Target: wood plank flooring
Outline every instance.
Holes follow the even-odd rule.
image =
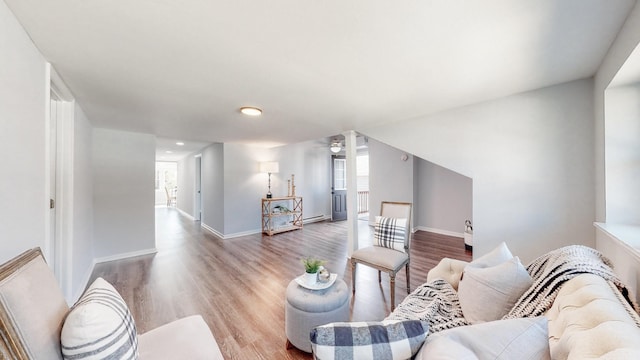
[[[175,208],[156,208],[156,230],[157,254],[97,264],[91,278],[102,277],[114,285],[131,308],[139,334],[176,319],[193,314],[201,314],[210,327],[226,359],[312,359],[311,355],[294,349],[285,350],[286,337],[284,331],[284,294],[288,283],[304,271],[299,259],[312,255],[326,260],[326,267],[351,286],[351,273],[346,254],[346,222],[322,222],[305,225],[303,229],[269,237],[258,234],[223,240],[202,229],[200,223],[185,218]],[[427,272],[445,256],[469,261],[472,253],[465,251],[463,239],[424,232],[416,232],[413,236],[411,255],[411,290],[426,281]],[[351,303],[351,321],[380,320],[389,314],[389,278],[383,274],[382,285],[378,283],[376,270],[359,265],[357,276],[357,292]],[[403,285],[407,281],[402,270],[396,278],[396,305],[407,295]],[[361,241],[370,243],[369,228],[361,219]]]

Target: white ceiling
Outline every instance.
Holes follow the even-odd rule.
[[[273,145],[309,140],[415,117],[593,75],[635,2],[631,0],[493,0],[485,1],[439,0],[409,0],[398,2],[383,0],[246,0],[224,1],[131,0],[5,0],[46,58],[53,64],[95,126],[155,134],[170,141],[232,142]],[[243,104],[264,108],[264,115],[255,119],[238,113]]]

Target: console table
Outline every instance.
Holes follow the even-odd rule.
[[[302,197],[292,196],[288,197],[262,198],[262,232],[270,236],[282,232],[300,229],[303,227],[303,202]]]

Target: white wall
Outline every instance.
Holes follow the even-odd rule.
[[[0,152],[4,154],[0,179],[0,263],[5,261],[32,247],[45,247],[45,215],[48,211],[48,198],[45,192],[45,116],[47,91],[46,62],[31,41],[4,2],[0,0],[0,22],[2,29],[0,33],[0,88]]]
[[[93,269],[94,250],[93,231],[93,187],[92,166],[93,162],[92,155],[92,127],[84,112],[76,102],[74,112],[73,161],[73,229],[71,249],[73,262],[71,270],[72,275],[71,284],[71,292],[73,300],[80,296],[90,276]]]
[[[155,137],[151,135],[103,129],[93,129],[93,168],[95,257],[101,261],[131,255],[152,252],[155,248],[154,178],[155,180]]]
[[[640,84],[610,88],[605,93],[605,128],[606,194],[606,222],[633,225],[640,225]]]
[[[287,195],[287,180],[291,179],[291,174],[295,175],[296,196],[303,196],[303,219],[330,219],[331,215],[331,154],[325,140],[313,140],[279,147],[274,149],[274,160],[279,162],[280,170],[278,174],[272,175],[272,190],[274,196]]]
[[[381,141],[387,142],[382,138],[377,136],[370,136],[368,145],[370,162],[369,167],[369,198],[370,224],[375,223],[375,216],[380,214],[380,205],[382,201],[410,202],[414,203],[414,160],[412,155],[408,155],[407,161],[402,160],[402,157],[406,152],[385,144]],[[412,217],[415,218],[415,209],[412,209]],[[413,219],[411,223],[412,228],[416,226]]]
[[[260,199],[267,193],[267,174],[258,173],[259,165],[259,156],[266,150],[239,144],[224,144],[224,201],[225,205],[224,212],[224,236],[238,236],[250,233],[255,233],[261,231],[261,204]],[[272,192],[275,196],[282,195],[275,191],[273,184],[278,181],[273,173],[272,178]]]
[[[604,59],[595,77],[594,94],[595,130],[595,145],[596,185],[595,189],[596,197],[596,221],[603,222],[608,221],[606,213],[605,169],[605,90],[620,68],[633,51],[640,41],[640,5],[637,3],[628,16],[626,21]]]
[[[420,158],[416,157],[415,197],[414,216],[415,223],[414,227],[422,229],[461,237],[463,236],[465,220],[472,220],[472,180],[469,178]]]
[[[595,237],[592,224],[594,217],[594,192],[592,80],[580,80],[452,110],[410,121],[404,121],[360,131],[364,134],[469,177],[473,182],[474,257],[486,253],[503,241],[507,242],[514,253],[527,262],[549,250],[565,245],[578,243],[595,246]]]
[[[177,172],[178,194],[176,207],[193,218],[194,216],[195,177],[195,158],[193,154],[190,154],[178,162],[177,167]]]
[[[224,151],[223,144],[217,143],[209,146],[202,150],[202,156],[202,219],[201,224],[215,231],[218,235],[225,234],[224,223],[225,210],[224,181]],[[190,174],[193,179],[194,174]]]

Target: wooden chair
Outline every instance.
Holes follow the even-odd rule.
[[[380,239],[384,225],[377,222],[375,230],[378,234],[374,234],[374,245],[356,250],[351,256],[352,274],[352,289],[354,296],[356,289],[355,281],[356,277],[356,264],[360,263],[374,268],[378,270],[378,279],[381,283],[381,271],[388,272],[390,279],[390,289],[391,311],[395,310],[395,277],[397,272],[404,266],[406,269],[407,293],[410,293],[410,271],[409,267],[410,263],[411,219],[411,210],[412,204],[404,202],[391,202],[383,201],[381,204],[380,216],[385,218],[400,219],[406,219],[406,225],[404,228],[404,246],[395,249],[378,245],[378,239]]]
[[[174,190],[169,190],[166,186],[165,188],[166,195],[167,201],[167,206],[175,206],[176,204],[177,198]]]

